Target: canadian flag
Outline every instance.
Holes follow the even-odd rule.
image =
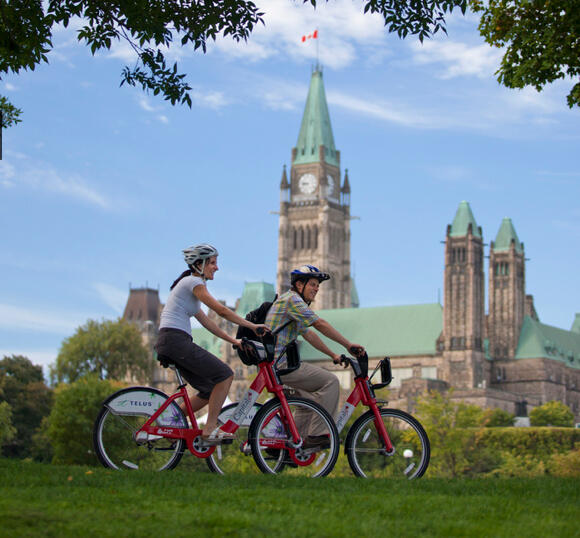
[[[306,42],[307,39],[317,39],[318,37],[318,30],[316,30],[311,34],[307,35],[303,35],[301,39],[302,42]]]

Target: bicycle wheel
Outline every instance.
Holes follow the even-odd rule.
[[[430,444],[427,434],[419,422],[412,416],[400,410],[392,409],[380,409],[381,417],[394,449],[391,454],[387,454],[376,428],[372,411],[368,411],[355,421],[348,433],[345,444],[345,449],[351,469],[357,476],[373,478],[403,478],[412,479],[421,477],[427,469],[430,456]]]
[[[171,439],[158,436],[148,435],[148,439],[136,440],[136,433],[168,398],[162,391],[147,387],[132,387],[116,392],[105,401],[95,423],[93,433],[93,442],[98,459],[106,467],[119,470],[125,469],[142,470],[164,470],[173,469],[182,458],[185,444],[184,439]],[[153,425],[160,427],[172,427],[187,428],[187,422],[184,414],[176,403],[172,403],[156,420]]]
[[[253,458],[261,472],[275,474],[283,470],[287,475],[314,477],[326,476],[333,468],[337,460],[339,449],[339,439],[337,430],[332,417],[320,406],[311,400],[300,398],[288,398],[287,402],[299,432],[306,446],[294,449],[290,444],[291,438],[280,400],[274,398],[262,406],[251,423],[249,435]],[[307,444],[307,438],[312,435],[316,435],[318,444],[312,443]]]
[[[236,432],[237,440],[225,442],[218,444],[213,452],[206,460],[207,464],[211,471],[219,474],[242,473],[260,473],[251,457],[251,449],[248,435],[249,431],[249,427],[253,418],[261,407],[261,404],[255,403],[252,409],[244,419]],[[222,408],[221,412],[218,418],[218,426],[225,424],[231,417],[239,403],[232,403]]]

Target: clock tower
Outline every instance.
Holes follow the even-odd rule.
[[[335,147],[324,88],[321,68],[317,66],[312,74],[309,91],[296,147],[292,148],[292,157],[289,178],[284,165],[280,187],[281,192],[277,276],[277,291],[282,294],[290,287],[289,274],[292,269],[305,264],[311,264],[332,275],[331,280],[323,283],[313,305],[316,309],[351,308],[350,245],[350,189],[347,172],[341,186],[340,153]]]

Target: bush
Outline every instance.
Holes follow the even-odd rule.
[[[515,415],[504,410],[500,408],[494,408],[492,409],[486,409],[484,412],[484,423],[486,427],[510,427],[514,425],[515,419]]]
[[[560,401],[550,401],[531,410],[530,414],[530,422],[532,426],[549,426],[572,427],[574,426],[574,415],[570,408]]]
[[[89,375],[70,384],[61,384],[55,390],[54,404],[45,426],[46,437],[52,446],[53,452],[52,462],[58,464],[81,464],[95,465],[97,461],[93,448],[92,435],[94,423],[103,402],[109,395],[123,387],[122,383],[106,380],[100,380],[94,375]]]
[[[560,477],[571,477],[580,478],[580,449],[578,449],[568,453],[562,454],[553,454],[549,463],[549,473]]]

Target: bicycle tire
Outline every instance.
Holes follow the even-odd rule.
[[[403,411],[395,409],[379,409],[382,419],[394,449],[391,454],[387,454],[376,428],[373,412],[369,410],[358,418],[349,430],[345,443],[345,450],[351,468],[355,475],[362,477],[375,478],[400,478],[413,479],[422,477],[428,467],[430,456],[430,444],[427,434],[419,422],[411,415]]]
[[[287,444],[291,438],[282,415],[282,406],[278,398],[274,398],[263,405],[252,421],[249,434],[253,457],[258,467],[263,473],[272,474],[277,474],[283,471],[289,475],[296,476],[319,477],[325,476],[331,472],[337,460],[339,451],[339,438],[335,423],[329,413],[318,404],[310,400],[302,398],[288,398],[287,402],[296,423],[299,432],[304,440],[313,420],[317,421],[318,426],[317,434],[327,436],[327,445],[314,448],[293,448]],[[276,444],[282,444],[285,448],[271,448]]]
[[[183,456],[185,441],[181,439],[160,438],[137,442],[135,434],[166,400],[168,396],[160,390],[149,387],[130,387],[116,392],[105,400],[93,427],[93,443],[98,458],[102,465],[108,468],[119,470],[169,470],[175,468]],[[187,419],[177,404],[173,403],[158,418],[154,424],[158,426],[187,427]]]
[[[252,410],[244,419],[235,433],[237,437],[234,441],[221,443],[216,448],[206,460],[208,466],[211,471],[215,473],[224,475],[234,473],[260,473],[251,456],[251,449],[249,441],[249,429],[252,419],[262,406],[261,404],[255,403]],[[223,407],[218,418],[218,427],[224,424],[228,420],[238,404],[237,402]]]

